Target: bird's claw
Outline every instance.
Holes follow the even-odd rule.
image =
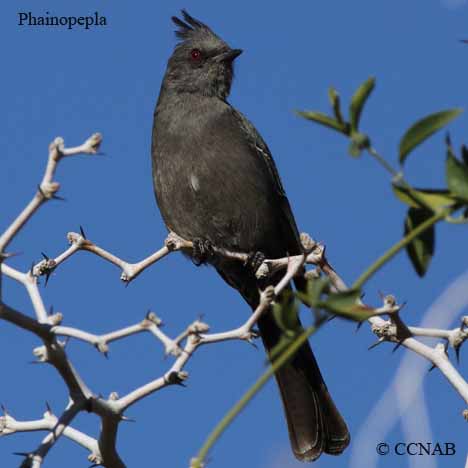
[[[213,244],[208,240],[198,238],[192,241],[193,245],[192,252],[192,260],[195,265],[199,266],[207,262],[207,261],[213,254]]]
[[[250,254],[247,260],[246,265],[251,268],[254,273],[258,272],[257,271],[261,266],[264,262],[266,258],[264,254],[262,252],[258,251]]]

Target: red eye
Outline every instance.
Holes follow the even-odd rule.
[[[193,49],[191,52],[191,56],[192,60],[197,61],[199,61],[201,59],[202,55],[200,50],[198,49]]]

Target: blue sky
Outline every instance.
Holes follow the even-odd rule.
[[[31,197],[44,170],[49,142],[59,134],[70,145],[78,144],[95,131],[103,132],[105,158],[80,157],[64,161],[56,175],[67,203],[53,202],[43,208],[10,247],[23,253],[10,264],[25,271],[42,251],[54,256],[66,248],[66,233],[83,225],[90,239],[128,260],[138,260],[159,247],[167,235],[153,198],[149,154],[153,110],[166,62],[175,43],[170,17],[183,7],[208,24],[233,47],[243,48],[230,101],[254,122],[273,152],[300,229],[326,243],[330,260],[349,283],[373,260],[401,236],[404,207],[393,199],[387,175],[369,157],[354,160],[347,155],[347,141],[294,115],[295,108],[328,111],[327,86],[335,85],[346,102],[360,83],[373,74],[378,82],[361,124],[380,152],[395,162],[399,138],[411,123],[430,112],[452,107],[467,107],[468,46],[458,41],[468,37],[468,3],[463,0],[326,1],[283,3],[168,1],[148,3],[89,1],[65,5],[57,0],[42,2],[22,0],[1,5],[2,85],[0,89],[1,201],[0,230],[5,228]],[[42,291],[45,303],[64,313],[65,324],[100,333],[138,322],[150,307],[167,322],[166,333],[176,335],[200,314],[218,332],[244,322],[249,312],[239,297],[208,268],[197,268],[177,254],[152,267],[127,288],[120,283],[118,270],[85,252],[65,263]],[[215,424],[264,368],[264,353],[242,343],[232,342],[201,349],[190,363],[188,388],[168,388],[130,409],[129,413],[138,423],[120,426],[119,451],[129,466],[185,467]],[[354,436],[358,434],[372,407],[389,385],[405,350],[392,354],[389,345],[366,352],[374,338],[366,326],[356,335],[353,325],[335,320],[313,337],[313,346],[329,387]],[[433,301],[467,269],[466,226],[441,226],[437,231],[437,252],[426,279],[418,279],[403,252],[366,286],[366,300],[376,304],[379,289],[408,301],[405,316],[409,324],[418,324]],[[210,466],[265,468],[294,467],[276,387],[271,382],[239,418],[212,451]],[[0,331],[2,347],[0,399],[17,419],[40,419],[47,399],[57,414],[66,404],[66,390],[52,367],[29,365],[37,339],[4,323]],[[125,393],[163,373],[169,364],[162,359],[162,347],[151,336],[142,335],[112,344],[108,362],[88,345],[76,342],[69,344],[70,357],[95,393]],[[434,441],[456,443],[457,455],[429,461],[445,467],[462,466],[466,455],[466,426],[461,417],[463,402],[436,370],[425,378],[424,386]],[[413,153],[407,165],[407,178],[417,186],[441,186],[444,182],[444,146],[441,132]],[[17,27],[17,12],[30,11],[34,14],[87,15],[96,11],[107,17],[108,26],[89,30]],[[45,466],[87,467],[86,451],[63,439],[50,454]],[[39,434],[20,434],[0,440],[2,466],[16,466],[18,461],[11,452],[32,450],[42,438]],[[10,281],[4,281],[4,301],[30,314],[32,309],[24,290]],[[466,112],[450,128],[455,146],[468,141]],[[323,456],[315,466],[330,468],[348,466],[353,445],[341,458]],[[73,425],[96,436],[99,420],[86,414],[77,419]],[[381,467],[408,466],[409,457],[388,456],[380,460]],[[392,444],[404,439],[400,424],[385,439]],[[371,438],[359,450],[374,454],[377,441]],[[468,309],[452,310],[449,300],[446,312],[458,316]],[[466,349],[462,354],[460,370],[466,375]],[[390,404],[387,413],[398,411]]]

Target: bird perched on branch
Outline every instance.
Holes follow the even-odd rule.
[[[180,40],[169,60],[154,115],[152,142],[153,179],[156,199],[167,228],[195,244],[192,255],[195,264],[210,263],[228,284],[238,290],[253,310],[259,304],[259,287],[254,268],[263,257],[276,258],[303,253],[297,227],[273,159],[267,146],[253,125],[227,101],[233,77],[233,62],[243,51],[232,48],[206,25],[182,10],[182,19],[172,18],[177,27],[176,35]],[[340,454],[350,442],[349,432],[327,389],[310,346],[306,342],[295,356],[276,373],[285,413],[293,452],[299,460],[314,461],[321,453]],[[281,339],[281,330],[268,310],[257,323],[266,351],[271,351]],[[246,265],[211,254],[210,245],[236,252],[252,252],[252,262]],[[274,285],[281,277],[275,276],[270,280]]]

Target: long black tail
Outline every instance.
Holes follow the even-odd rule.
[[[305,342],[290,361],[281,367],[275,375],[280,392],[287,422],[292,449],[296,458],[302,461],[312,461],[318,458],[322,452],[335,455],[340,454],[348,445],[350,441],[350,435],[345,422],[336,407],[328,391],[313,353],[308,342]],[[239,291],[253,309],[258,306],[259,296],[255,278],[247,273],[245,268],[235,263],[216,267],[218,272],[226,282]],[[258,323],[262,339],[268,354],[278,343],[281,337],[281,330],[277,325],[270,311],[266,311]]]
[[[309,344],[305,343],[290,361],[283,366],[275,375],[280,392],[286,417],[291,445],[296,458],[302,461],[312,461],[318,458],[322,452],[330,454],[339,454],[349,445],[350,437],[346,424],[336,407],[325,384],[316,360]],[[276,345],[282,333],[270,313],[266,313],[258,323],[264,345],[268,353]]]

